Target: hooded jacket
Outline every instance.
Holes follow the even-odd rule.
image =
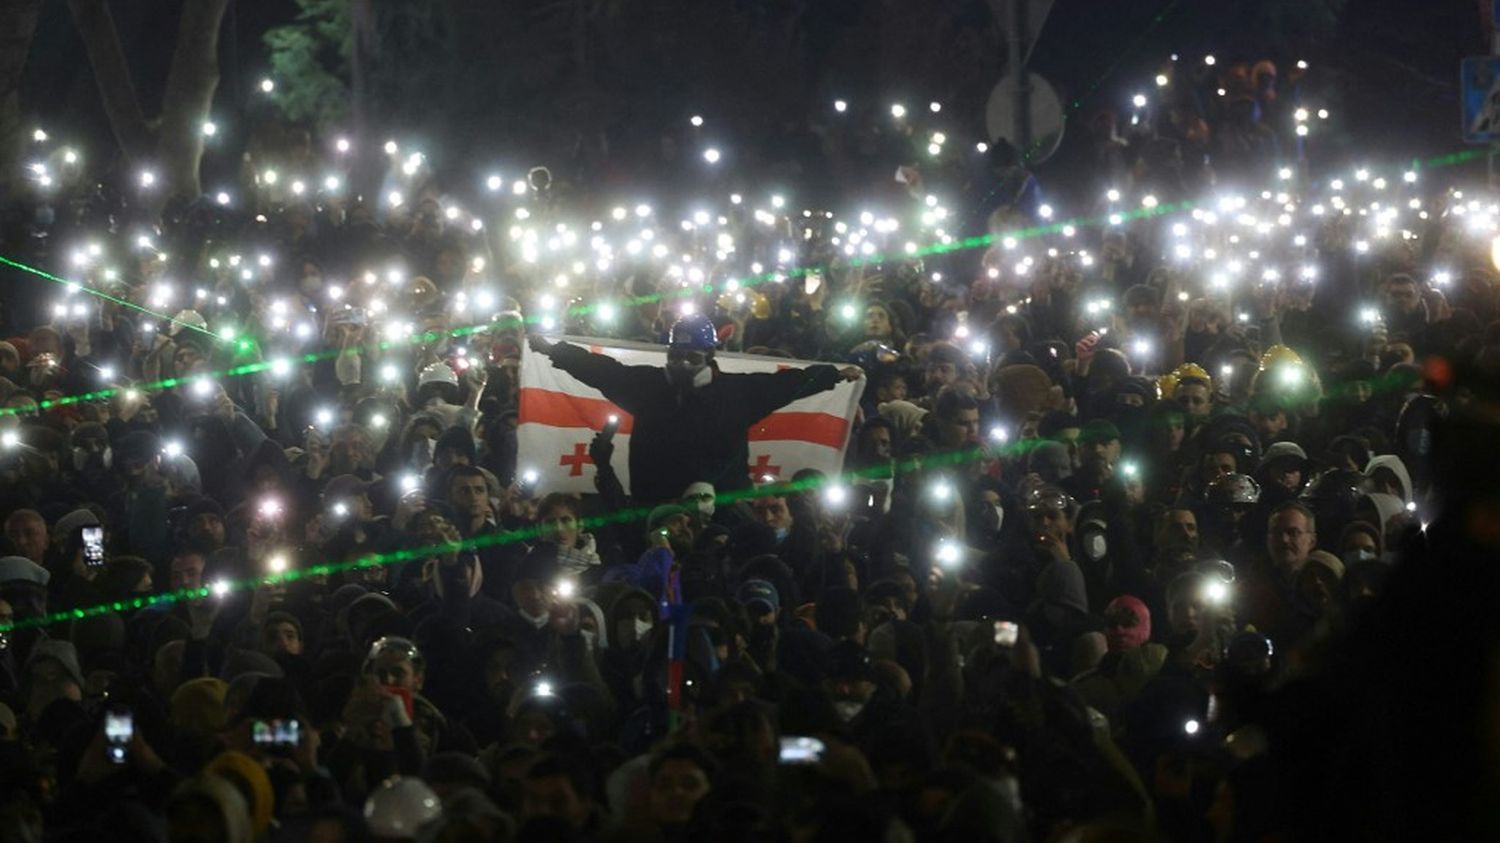
[[[1404,463],[1398,455],[1384,454],[1372,458],[1367,464],[1364,472],[1367,477],[1373,477],[1376,471],[1382,469],[1388,470],[1396,476],[1401,488],[1400,498],[1404,502],[1412,501],[1414,492],[1410,475]]]

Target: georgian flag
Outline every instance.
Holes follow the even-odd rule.
[[[591,388],[555,366],[548,357],[525,349],[521,355],[517,471],[535,470],[539,475],[538,492],[594,493],[594,465],[587,447],[612,414],[620,418],[611,464],[628,492],[630,488],[629,458],[632,418]],[[843,459],[865,380],[839,382],[836,387],[793,402],[750,427],[748,437],[750,461],[746,473],[756,481],[765,476],[788,481],[799,469],[812,468],[834,475],[842,470]],[[617,341],[562,336],[562,340],[629,365],[665,366],[665,347]],[[750,355],[721,353],[714,355],[720,370],[726,373],[772,372],[815,365],[810,361]]]

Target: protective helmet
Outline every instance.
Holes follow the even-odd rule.
[[[1213,392],[1213,380],[1205,369],[1195,363],[1184,363],[1172,371],[1158,378],[1157,385],[1162,398],[1169,399],[1174,397],[1176,388],[1183,378],[1190,377],[1201,379],[1208,384],[1209,391]]]
[[[423,368],[419,375],[418,387],[431,383],[438,383],[447,384],[458,387],[458,379],[452,368],[445,362],[435,362]]]
[[[207,331],[207,321],[198,311],[191,309],[182,309],[174,316],[167,330],[169,335],[174,337],[185,328],[194,328]]]
[[[1260,359],[1259,367],[1262,372],[1279,364],[1286,363],[1301,366],[1303,362],[1298,353],[1286,345],[1277,344],[1272,346],[1263,353]]]
[[[1250,506],[1258,502],[1261,490],[1258,483],[1246,474],[1235,473],[1222,476],[1211,483],[1205,493],[1205,498],[1208,503],[1218,505]]]
[[[1194,569],[1203,575],[1217,579],[1227,584],[1233,584],[1236,580],[1236,570],[1233,564],[1223,559],[1211,559],[1201,561],[1195,565]]]
[[[440,797],[424,782],[419,778],[397,776],[386,780],[367,798],[363,810],[370,832],[376,836],[401,839],[415,839],[419,828],[443,815]]]
[[[680,318],[671,327],[668,340],[669,347],[694,351],[711,352],[717,347],[717,334],[713,322],[707,317],[700,314],[692,314]]]
[[[867,371],[874,371],[882,367],[894,364],[899,361],[901,355],[897,350],[886,344],[875,340],[870,340],[860,343],[850,350],[848,357],[848,362],[855,364]]]
[[[1026,497],[1027,510],[1056,509],[1065,512],[1072,512],[1074,503],[1071,497],[1062,489],[1056,486],[1048,485],[1042,485],[1032,490]]]
[[[1330,469],[1320,474],[1310,482],[1300,495],[1301,501],[1314,511],[1321,528],[1327,522],[1330,528],[1335,524],[1342,525],[1354,517],[1360,498],[1373,489],[1371,481],[1364,473],[1340,469]]]

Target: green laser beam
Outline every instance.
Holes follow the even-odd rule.
[[[1069,220],[1033,226],[997,235],[987,234],[946,243],[938,242],[902,254],[856,255],[840,259],[851,267],[877,265],[892,261],[908,260],[989,246],[1004,239],[1022,240],[1062,233],[1069,228],[1103,227],[1146,218],[1191,211],[1198,205],[1192,200],[1091,217],[1076,217]],[[725,280],[718,288],[713,284],[645,294],[623,300],[622,305],[633,306],[714,293],[733,284],[748,287],[800,277],[817,268],[800,267]],[[275,361],[256,363],[225,370],[137,385],[129,388],[144,390],[171,388],[200,378],[217,379],[266,371],[275,365]],[[1488,156],[1483,150],[1462,150],[1424,159],[1413,159],[1408,166],[1414,171],[1455,166]],[[154,316],[162,315],[0,255],[0,263],[73,287],[78,288]],[[489,321],[442,332],[428,332],[408,338],[405,344],[431,343],[442,337],[461,338],[485,332],[496,325]],[[118,387],[37,402],[40,409],[108,398],[128,388]],[[563,316],[588,316],[606,303],[582,303],[566,309]],[[304,355],[289,362],[308,364],[337,357],[341,349]],[[533,315],[522,317],[525,324],[538,324],[550,315]],[[0,417],[30,411],[17,408],[0,408]],[[385,350],[402,345],[400,341],[377,342],[378,349]],[[221,341],[225,338],[190,325],[185,326]],[[247,340],[240,339],[241,349]]]
[[[1184,202],[1137,209],[1097,218],[1078,217],[1067,221],[1029,227],[1000,235],[982,235],[946,243],[938,242],[896,255],[858,255],[844,259],[850,267],[877,265],[894,260],[909,260],[990,246],[1003,239],[1022,240],[1062,233],[1065,229],[1107,225],[1190,210],[1193,203]],[[155,382],[108,388],[36,402],[39,410],[110,398],[122,392],[164,390],[202,380],[216,380],[268,371],[283,364],[305,365],[336,358],[346,351],[340,348],[293,357],[255,362],[221,370],[163,379]],[[721,285],[707,284],[645,294],[625,299],[621,304],[634,306],[713,293],[731,286],[751,287],[798,278],[817,267],[797,267],[726,280]],[[459,339],[486,332],[498,326],[492,320],[443,331],[429,331],[400,340],[381,340],[375,346],[383,351],[410,345],[430,344],[444,337]],[[604,304],[581,303],[565,309],[564,318],[588,316]],[[551,316],[535,314],[523,317],[522,324],[538,324]],[[30,408],[0,408],[0,417],[30,412]],[[0,261],[28,271],[43,272],[0,256]],[[241,338],[240,345],[252,341]]]
[[[0,625],[0,633],[51,625],[183,601],[219,597],[268,585],[282,585],[310,578],[425,559],[453,553],[516,543],[545,536],[550,532],[538,526],[481,535],[457,542],[442,542],[380,554],[367,554],[352,560],[329,562],[253,577],[216,581],[208,586],[177,590],[53,612]],[[891,465],[848,471],[834,477],[813,477],[716,494],[716,501],[729,504],[745,500],[809,491],[835,485],[848,485],[848,479],[892,477],[897,474],[923,471],[1003,456],[1006,449],[964,448],[941,453],[912,458]],[[579,526],[584,529],[643,520],[648,517],[652,507],[630,507],[580,519]],[[1011,448],[1026,447],[1023,443],[1015,443]]]
[[[83,607],[15,621],[10,625],[0,624],[0,632],[45,626],[116,612],[136,610],[154,605],[210,597],[218,591],[226,593],[379,566],[386,566],[454,552],[515,543],[547,535],[542,527],[530,527],[519,530],[491,533],[455,543],[440,543],[383,554],[371,554],[343,562],[328,562],[263,576],[221,581],[204,588],[180,590]],[[924,472],[992,459],[1013,459],[1023,457],[1048,440],[1038,438],[1016,440],[999,445],[962,448],[910,458],[890,464],[851,470],[832,476],[816,476],[715,494],[717,503],[730,504],[757,498],[852,485],[859,479],[884,479],[907,473]],[[645,520],[652,509],[648,507],[629,507],[579,520],[581,529]],[[1393,372],[1369,382],[1373,394],[1408,389],[1412,377]],[[1324,392],[1324,397],[1339,397],[1355,393],[1353,384],[1336,386]]]
[[[84,293],[163,320],[208,336],[220,342],[226,339],[200,327],[156,312],[142,306],[114,296],[92,287],[65,279],[46,271],[0,255],[0,263],[50,281],[61,284],[69,289]]]

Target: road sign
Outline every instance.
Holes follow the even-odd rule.
[[[1029,90],[1026,95],[1029,119],[1026,129],[1030,139],[1025,149],[1019,149],[1026,165],[1033,166],[1044,162],[1054,154],[1061,142],[1065,121],[1062,102],[1056,91],[1046,80],[1034,73],[1026,73]],[[1021,127],[1017,127],[1016,88],[1009,76],[1001,79],[992,90],[987,102],[985,114],[986,127],[991,140],[1005,139],[1020,148]]]
[[[1461,66],[1461,91],[1460,98],[1462,121],[1462,138],[1470,143],[1491,143],[1500,141],[1500,56],[1478,56],[1463,59]]]

